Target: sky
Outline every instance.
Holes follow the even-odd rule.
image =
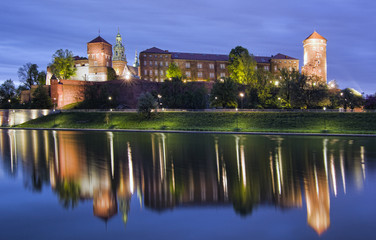
[[[0,84],[7,79],[12,79],[18,84],[17,69],[27,62],[36,63],[41,71],[52,61],[52,56],[57,49],[69,49],[76,55],[87,57],[86,43],[100,35],[114,46],[118,28],[123,38],[128,64],[133,64],[136,50],[140,52],[154,46],[166,50],[183,52],[228,54],[232,48],[239,45],[248,49],[250,53],[259,56],[268,56],[282,53],[299,59],[301,68],[303,63],[303,40],[315,30],[327,39],[328,81],[336,80],[340,88],[351,87],[366,94],[376,93],[376,0],[313,0],[309,1],[295,0],[265,0],[261,1],[243,0],[112,0],[20,0],[16,1],[0,0]]]

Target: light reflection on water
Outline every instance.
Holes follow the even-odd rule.
[[[306,212],[306,221],[309,227],[316,231],[317,236],[324,234],[331,227],[331,199],[346,198],[347,188],[355,186],[361,192],[368,174],[374,174],[375,142],[374,138],[296,137],[193,134],[85,132],[0,130],[0,157],[2,166],[0,177],[5,178],[22,174],[25,187],[35,192],[52,191],[56,194],[55,200],[64,208],[77,209],[88,200],[92,201],[93,215],[106,221],[119,215],[125,224],[132,220],[130,216],[132,195],[136,197],[140,203],[140,207],[159,212],[174,209],[190,207],[231,206],[232,212],[240,216],[252,216],[253,212],[261,206],[273,206],[282,210],[300,209]]]

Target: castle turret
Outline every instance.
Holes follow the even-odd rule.
[[[127,64],[126,56],[125,53],[125,49],[122,43],[122,38],[119,32],[118,33],[116,37],[116,43],[114,47],[113,63],[113,67],[115,71],[117,76],[121,76],[124,74],[124,70]]]
[[[304,65],[302,69],[303,73],[309,76],[315,76],[319,77],[320,81],[327,83],[327,68],[326,51],[327,39],[326,39],[315,31],[303,41],[304,53]]]
[[[103,39],[103,38],[99,36],[88,43],[87,44],[87,50],[89,65],[89,77],[90,81],[107,81],[107,67],[112,67],[112,45]]]
[[[137,51],[136,49],[135,54],[135,58],[134,62],[133,67],[138,68],[139,66],[139,61]]]

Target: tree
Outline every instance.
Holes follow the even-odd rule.
[[[41,109],[48,109],[52,107],[53,105],[51,99],[48,94],[46,89],[41,85],[39,85],[33,94],[32,104],[32,108]]]
[[[50,66],[51,71],[55,76],[56,78],[61,79],[68,79],[76,73],[76,69],[74,63],[73,53],[67,49],[66,50],[60,49],[53,54],[53,62]]]
[[[180,78],[181,80],[182,76],[182,73],[178,65],[174,63],[171,63],[168,68],[166,72],[166,77],[169,79],[176,78]]]
[[[40,85],[45,85],[46,83],[46,72],[44,71],[42,71],[38,73],[37,84]]]
[[[341,107],[342,105],[344,109],[351,108],[349,109],[353,109],[357,107],[361,107],[363,105],[364,101],[363,97],[360,93],[355,90],[350,88],[347,88],[341,91]]]
[[[295,70],[290,71],[283,67],[280,72],[280,80],[279,84],[280,89],[279,94],[279,100],[285,105],[282,107],[291,108],[303,108],[305,105],[304,93],[304,89],[307,83],[307,77]]]
[[[374,95],[367,95],[365,101],[365,106],[364,104],[365,109],[376,109],[376,94],[372,94]]]
[[[230,108],[236,108],[238,105],[237,101],[238,87],[237,83],[231,78],[225,78],[223,79],[217,80],[214,84],[212,89],[210,98],[211,104],[211,106],[215,107]]]
[[[235,47],[237,48],[232,49],[229,55],[229,61],[228,70],[230,74],[230,77],[236,81],[241,84],[249,85],[250,84],[254,84],[256,79],[255,77],[257,63],[256,62],[252,55],[249,54],[248,50],[240,46]]]
[[[16,102],[16,91],[15,86],[12,80],[10,79],[8,80],[7,80],[2,84],[0,86],[0,108],[10,108],[12,103]]]
[[[147,92],[142,94],[141,94],[138,100],[138,113],[142,114],[145,118],[150,119],[152,115],[152,110],[155,110],[157,106],[157,104],[156,100],[152,95],[151,93]]]
[[[27,63],[18,69],[18,76],[21,81],[23,84],[27,89],[31,89],[31,86],[38,82],[39,73],[38,70],[38,66],[37,64]]]

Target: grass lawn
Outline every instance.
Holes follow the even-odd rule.
[[[255,132],[288,132],[311,133],[321,133],[325,132],[332,133],[376,133],[376,113],[295,113],[291,112],[275,113],[271,112],[239,113],[227,113],[189,112],[166,112],[155,114],[151,119],[147,119],[136,113],[102,112],[95,113],[91,112],[68,112],[42,117],[17,126],[17,127],[34,128],[72,128],[83,129],[87,128],[96,129],[122,129],[183,130],[206,131],[232,131]]]

